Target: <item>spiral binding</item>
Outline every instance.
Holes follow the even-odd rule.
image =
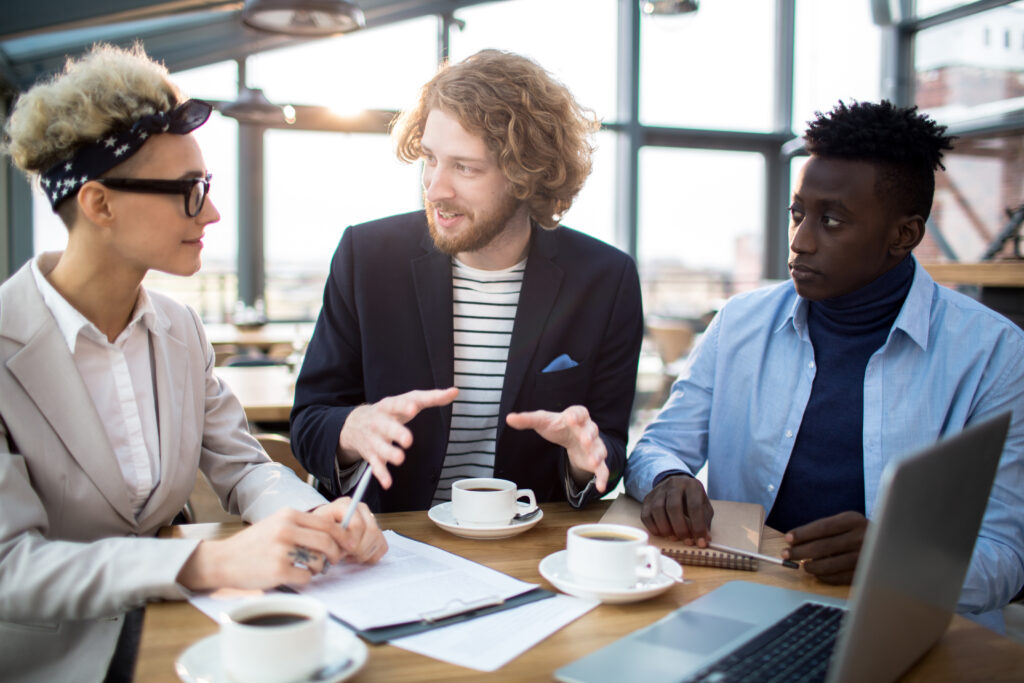
[[[662,553],[684,564],[702,566],[751,571],[758,571],[758,559],[712,550],[693,549],[661,548]]]

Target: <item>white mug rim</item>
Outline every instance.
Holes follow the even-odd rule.
[[[272,630],[284,631],[305,628],[320,622],[326,622],[327,608],[320,602],[308,597],[280,595],[281,596],[260,596],[233,607],[225,612],[226,622],[233,628],[266,632]],[[273,613],[289,613],[306,618],[294,623],[269,626],[246,624],[242,620]]]
[[[506,492],[511,490],[518,491],[518,485],[514,482],[510,480],[497,478],[479,478],[468,478],[455,481],[452,485],[452,489],[457,489],[466,494],[478,494],[483,495]],[[489,486],[498,490],[493,491],[474,491],[466,487],[468,482],[477,487]]]

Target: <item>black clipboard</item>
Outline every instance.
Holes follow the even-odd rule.
[[[369,643],[376,645],[395,639],[447,626],[545,599],[554,597],[554,592],[538,587],[500,602],[480,601],[484,604],[467,604],[453,605],[448,608],[424,615],[420,620],[362,630],[356,629],[343,620],[331,614],[331,618],[349,628]]]

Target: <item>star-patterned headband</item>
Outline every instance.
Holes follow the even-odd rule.
[[[191,99],[167,112],[160,112],[141,117],[129,128],[108,133],[96,141],[81,146],[70,159],[58,163],[41,174],[41,185],[55,213],[59,204],[65,199],[76,194],[80,187],[87,182],[96,178],[133,155],[141,148],[150,135],[164,133],[184,135],[204,124],[212,112],[212,105],[202,100]]]

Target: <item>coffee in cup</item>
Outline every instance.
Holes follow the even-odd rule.
[[[452,513],[458,525],[483,527],[498,526],[507,526],[517,514],[525,514],[537,509],[536,497],[531,489],[518,489],[515,483],[509,480],[489,478],[472,478],[456,481],[452,487]],[[526,498],[529,502],[520,502],[519,498]]]
[[[660,550],[648,544],[648,535],[643,530],[628,526],[611,524],[584,524],[571,527],[567,533],[567,568],[573,579],[591,586],[609,589],[625,589],[633,586],[639,580],[655,578],[660,572]]]
[[[222,666],[230,680],[257,683],[282,683],[305,680],[324,664],[327,608],[321,603],[308,597],[284,595],[269,595],[252,599],[230,609],[221,625],[220,635]]]

